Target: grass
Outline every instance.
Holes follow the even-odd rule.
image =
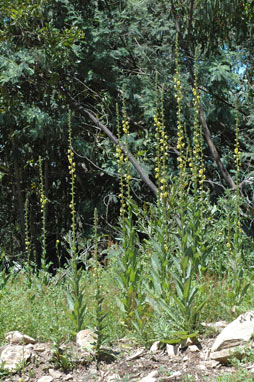
[[[65,296],[65,292],[67,280],[58,281],[61,275],[61,271],[52,277],[49,285],[44,285],[38,277],[33,276],[31,288],[27,287],[26,273],[21,272],[16,275],[11,275],[7,283],[1,292],[0,305],[0,342],[3,343],[6,332],[14,330],[19,330],[41,341],[48,341],[52,338],[57,338],[63,342],[70,341],[72,329],[72,321],[66,316],[67,306]],[[254,293],[254,284],[251,284],[249,292],[243,300],[236,313],[232,313],[232,306],[227,295],[230,291],[227,287],[226,280],[217,280],[211,277],[206,283],[206,288],[203,292],[207,298],[207,302],[201,314],[200,321],[213,322],[220,319],[232,320],[241,313],[254,308],[252,297]],[[115,299],[120,293],[114,274],[117,270],[114,263],[107,268],[103,268],[100,274],[104,300],[102,309],[106,313],[105,324],[108,329],[108,344],[126,335],[135,338],[136,343],[143,341],[135,334],[135,330],[126,327]],[[88,308],[83,327],[92,327],[96,320],[95,281],[92,272],[83,272],[81,284],[86,291],[85,298]],[[149,319],[147,325],[147,344],[153,341],[155,337],[164,337],[170,324],[164,311],[160,314],[149,309],[145,313]]]
[[[0,341],[3,342],[6,331],[18,330],[41,341],[47,341],[53,338],[57,338],[63,342],[71,340],[72,322],[66,315],[67,310],[65,294],[66,285],[68,281],[64,279],[60,282],[58,282],[60,274],[56,274],[56,276],[52,277],[49,285],[44,285],[39,278],[34,277],[32,281],[31,288],[27,288],[26,274],[22,272],[17,275],[10,276],[7,284],[1,292],[0,305],[0,322],[1,326],[0,333]],[[86,291],[85,299],[89,303],[89,307],[84,324],[84,328],[89,325],[93,326],[95,305],[90,303],[94,298],[94,284],[91,275],[84,272],[82,279],[82,284]],[[116,308],[114,301],[109,291],[104,289],[105,297],[105,310],[110,310],[107,323],[111,328],[111,333],[109,339],[118,337],[119,327],[112,321],[113,317],[112,314]],[[104,286],[110,289],[109,280],[104,280]]]

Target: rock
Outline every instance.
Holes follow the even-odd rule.
[[[145,349],[140,349],[134,353],[128,357],[127,356],[126,361],[134,360],[139,358],[140,357],[145,353]]]
[[[182,373],[179,371],[174,372],[172,375],[171,375],[167,377],[167,381],[174,380],[176,380],[176,378],[180,377]]]
[[[39,343],[35,345],[34,344],[33,350],[39,353],[41,353],[45,351],[46,350],[46,346],[43,344]]]
[[[49,373],[52,378],[53,376],[53,379],[60,379],[62,376],[63,375],[60,371],[52,369],[49,369]]]
[[[121,379],[119,375],[118,374],[114,374],[109,376],[108,375],[107,382],[116,382],[121,381]]]
[[[157,342],[154,342],[150,349],[151,354],[152,353],[155,353],[160,350],[160,341],[155,341]]]
[[[53,380],[54,379],[50,376],[43,376],[36,382],[52,382]]]
[[[23,361],[27,361],[26,362],[30,359],[31,355],[31,351],[25,348],[25,346],[17,345],[7,345],[3,350],[0,357],[0,361],[4,363],[3,367],[4,369],[13,370],[17,369],[17,368]]]
[[[220,366],[220,363],[218,361],[212,360],[208,360],[210,361],[205,361],[204,363],[207,369],[208,368],[216,368]]]
[[[7,333],[5,338],[7,343],[11,344],[24,345],[31,344],[35,344],[36,342],[36,340],[31,337],[28,336],[23,334],[18,331],[12,331]]]
[[[215,331],[220,332],[227,326],[227,322],[225,321],[217,321],[219,322],[211,323],[201,323],[201,325],[205,327],[214,329]]]
[[[73,379],[73,378],[72,374],[68,374],[62,379],[65,381],[69,381]]]
[[[189,351],[194,352],[200,352],[200,349],[196,346],[198,345],[191,345],[188,347]]]
[[[227,363],[230,358],[234,357],[240,359],[244,356],[244,348],[243,346],[239,347],[238,345],[238,347],[234,347],[226,349],[223,349],[219,351],[211,353],[210,358],[212,360],[219,361],[217,362],[223,363]]]
[[[233,355],[237,357],[241,357],[242,352],[237,350],[240,349],[247,345],[253,337],[254,333],[254,311],[249,311],[244,314],[240,315],[237,319],[233,321],[223,329],[216,339],[213,345],[212,345],[210,357],[211,359],[216,360],[220,362],[225,362]]]
[[[84,349],[91,351],[93,347],[97,340],[97,336],[93,331],[89,329],[84,329],[86,330],[82,330],[76,334],[76,345],[81,348]]]
[[[155,371],[150,372],[147,376],[141,379],[140,382],[154,382],[156,381],[156,377],[160,376],[159,375],[159,372],[157,370],[153,370]]]
[[[194,345],[195,344],[191,338],[187,338],[186,343],[185,341],[184,347],[188,347]]]
[[[205,371],[207,368],[205,364],[200,364],[197,366],[199,370]]]
[[[178,347],[177,345],[173,345],[167,344],[166,346],[166,350],[169,357],[173,357],[177,355],[178,353]]]

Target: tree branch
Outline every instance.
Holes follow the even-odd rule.
[[[111,141],[117,145],[119,145],[119,142],[117,137],[103,124],[102,124],[94,114],[94,113],[86,108],[74,99],[68,91],[67,91],[61,86],[60,88],[62,92],[66,95],[70,102],[72,106],[76,109],[82,114],[89,117],[110,139]],[[130,153],[122,143],[120,143],[121,147],[123,151],[139,174],[141,178],[147,185],[156,196],[158,191],[156,185],[151,181],[146,173],[139,163],[137,161],[134,156]]]

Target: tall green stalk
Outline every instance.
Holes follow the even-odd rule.
[[[69,246],[70,253],[71,259],[71,272],[69,278],[69,288],[66,292],[67,301],[69,306],[69,316],[73,323],[74,328],[73,333],[74,335],[82,329],[82,328],[87,310],[87,306],[84,300],[84,290],[82,286],[82,268],[78,269],[78,255],[76,241],[76,220],[75,197],[76,162],[75,164],[74,153],[72,147],[72,136],[71,117],[71,113],[69,110],[68,119],[69,138],[68,141],[68,159],[69,165],[68,167],[71,180],[70,182],[71,186],[70,194],[71,200],[69,205],[72,219],[71,230],[71,236]]]
[[[239,135],[239,119],[238,106],[236,101],[235,106],[235,145],[234,150],[235,174],[235,182],[236,186],[235,193],[230,199],[231,207],[228,211],[227,218],[227,222],[228,226],[227,231],[227,241],[226,245],[229,255],[229,262],[228,281],[231,286],[229,293],[232,303],[238,306],[247,292],[249,287],[250,283],[244,282],[244,268],[242,265],[243,254],[242,235],[243,237],[241,219],[241,196],[239,184],[239,180],[241,164],[241,157]]]
[[[98,217],[97,210],[95,207],[94,214],[94,266],[95,286],[95,299],[96,307],[95,311],[96,327],[95,333],[97,337],[95,345],[95,352],[97,368],[98,370],[101,356],[105,351],[102,347],[106,341],[108,337],[105,333],[104,328],[105,330],[105,319],[108,315],[103,312],[103,304],[104,298],[102,292],[102,287],[100,277],[101,266],[98,260],[98,240],[99,242],[98,233]]]
[[[24,217],[25,223],[25,240],[26,260],[26,266],[28,274],[28,286],[30,289],[32,282],[32,276],[31,257],[31,243],[30,239],[29,222],[29,200],[28,195],[26,196],[25,207]]]
[[[39,159],[39,163],[40,183],[40,201],[42,220],[42,248],[41,267],[43,271],[47,271],[46,260],[46,211],[46,206],[47,200],[45,195],[44,186],[43,176],[42,163],[42,159],[40,155]]]
[[[122,127],[120,124],[120,119],[117,105],[117,120],[118,138],[119,142],[116,154],[118,162],[118,168],[120,179],[120,192],[119,196],[120,200],[120,223],[122,230],[122,243],[121,241],[122,253],[119,262],[119,274],[117,279],[121,290],[121,296],[118,300],[120,308],[124,314],[125,323],[128,327],[135,318],[135,310],[139,301],[141,306],[141,295],[139,289],[141,270],[141,262],[139,261],[138,250],[138,237],[133,222],[132,210],[133,202],[130,193],[130,182],[131,178],[130,171],[130,165],[128,159],[128,150],[129,126],[125,106],[125,101],[123,98],[123,116]],[[124,133],[124,143],[127,151],[124,155],[121,144],[121,129]]]
[[[46,285],[49,283],[50,277],[49,272],[49,268],[51,264],[50,262],[47,262],[46,237],[47,239],[46,220],[46,207],[47,199],[45,194],[44,185],[43,175],[42,164],[42,159],[40,155],[39,159],[39,163],[40,185],[40,202],[42,221],[42,248],[41,265],[41,269],[40,273],[43,284]]]
[[[198,119],[199,111],[199,99],[197,81],[197,70],[195,70],[195,85],[193,90],[194,100],[194,118],[192,154],[190,163],[191,173],[188,170],[187,165],[188,161],[186,149],[187,149],[185,131],[182,121],[182,89],[179,63],[178,40],[176,38],[176,68],[174,80],[175,96],[177,103],[177,147],[179,151],[178,160],[178,170],[179,174],[177,183],[178,187],[177,192],[174,196],[171,191],[170,196],[171,204],[176,215],[176,228],[172,232],[172,236],[175,242],[174,251],[164,259],[164,263],[162,263],[159,256],[152,255],[152,272],[154,287],[157,294],[154,298],[150,296],[150,300],[158,313],[163,309],[169,316],[177,333],[173,333],[175,339],[177,335],[180,340],[184,335],[189,336],[195,329],[199,314],[206,301],[197,304],[196,297],[200,289],[196,282],[196,277],[202,266],[205,257],[208,253],[208,249],[205,241],[203,241],[205,229],[203,218],[204,198],[202,185],[204,180],[204,169],[202,157],[202,146]],[[168,274],[162,278],[163,273],[161,273],[162,266],[166,269]],[[190,187],[192,188],[192,195],[187,192]],[[169,213],[166,220],[170,220]]]

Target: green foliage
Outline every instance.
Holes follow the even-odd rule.
[[[67,372],[72,371],[75,365],[73,359],[73,354],[67,349],[63,349],[63,347],[58,338],[57,338],[53,340],[52,349],[51,347],[52,353],[52,357],[51,361],[56,368],[65,371],[63,372]]]

